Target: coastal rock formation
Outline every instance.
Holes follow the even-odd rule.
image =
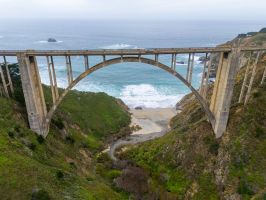
[[[57,40],[53,38],[48,38],[47,42],[57,42]]]

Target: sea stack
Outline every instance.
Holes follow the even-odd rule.
[[[51,42],[57,42],[57,40],[53,38],[48,38],[48,40],[46,41]]]

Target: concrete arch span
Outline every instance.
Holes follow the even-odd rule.
[[[54,113],[64,98],[71,89],[76,86],[79,82],[92,73],[102,68],[107,67],[111,65],[116,64],[130,62],[135,62],[142,63],[154,66],[163,70],[169,73],[178,79],[186,85],[191,91],[193,93],[205,112],[211,124],[214,125],[215,123],[215,118],[213,114],[210,110],[206,102],[199,93],[184,77],[174,70],[166,65],[154,60],[146,58],[140,57],[134,57],[128,56],[130,57],[120,57],[107,60],[96,65],[88,69],[77,77],[76,79],[71,82],[71,83],[64,91],[56,101],[46,116],[45,124],[47,132],[48,133],[50,122],[52,118]]]

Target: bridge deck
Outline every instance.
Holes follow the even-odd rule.
[[[177,54],[200,53],[210,53],[227,52],[231,52],[233,47],[229,46],[222,46],[220,47],[210,47],[188,48],[165,48],[143,49],[108,49],[86,50],[0,50],[0,56],[15,56],[20,53],[24,53],[30,56],[55,56],[76,55],[92,55],[96,56],[109,55],[143,55],[166,54]],[[259,47],[253,46],[255,47],[240,47],[242,52],[243,51],[261,51],[266,50],[266,47]]]

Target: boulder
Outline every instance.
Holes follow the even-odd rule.
[[[57,42],[57,40],[53,38],[48,38],[48,40],[46,41],[51,42]]]

